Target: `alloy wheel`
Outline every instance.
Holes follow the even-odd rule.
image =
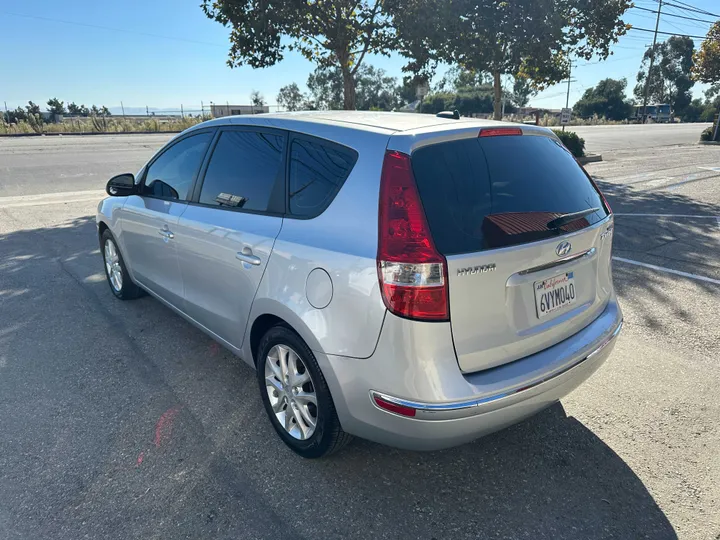
[[[122,271],[118,251],[113,241],[109,239],[105,241],[104,251],[105,267],[108,278],[114,290],[119,293],[122,289],[123,282]]]
[[[306,440],[312,436],[316,428],[318,411],[315,387],[309,372],[303,361],[296,352],[287,346],[278,344],[272,347],[267,356],[265,364],[265,383],[271,407],[278,421],[288,434],[299,440]]]

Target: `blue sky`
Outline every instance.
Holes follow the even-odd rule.
[[[63,3],[55,0],[0,1],[0,107],[5,100],[11,109],[32,100],[42,105],[51,97],[89,105],[94,104],[119,107],[121,100],[126,107],[142,107],[195,109],[210,102],[248,103],[251,90],[259,90],[272,105],[279,87],[294,81],[302,87],[314,66],[295,53],[287,53],[284,61],[271,68],[257,70],[247,67],[227,68],[228,30],[205,17],[199,6],[201,0],[130,0],[118,1],[78,0]],[[613,49],[614,55],[604,62],[578,60],[573,73],[570,98],[571,106],[584,91],[606,77],[627,77],[631,93],[643,52],[652,41],[652,33],[630,31]],[[710,24],[664,16],[660,26],[661,31],[704,36]],[[551,108],[564,107],[566,85],[555,85],[531,100],[533,105]],[[625,20],[639,28],[654,29],[655,14],[633,8]],[[370,63],[400,77],[403,57],[369,57]],[[720,13],[719,0],[682,0],[687,4],[715,13]],[[663,12],[709,20],[714,17],[688,13],[668,5]],[[656,0],[634,0],[637,7],[657,9]],[[696,85],[694,95],[700,98],[703,87]]]

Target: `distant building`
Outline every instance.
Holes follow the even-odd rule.
[[[215,118],[234,115],[255,114],[269,113],[269,106],[238,105],[220,104],[211,104],[211,115]]]
[[[647,106],[646,114],[647,118],[659,123],[666,123],[671,121],[673,116],[670,104],[654,104]],[[635,119],[642,121],[643,112],[644,106],[635,106]]]

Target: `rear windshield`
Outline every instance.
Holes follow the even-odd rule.
[[[464,139],[422,147],[412,154],[413,171],[431,231],[438,250],[447,255],[474,252],[536,241],[568,233],[593,225],[607,216],[601,197],[575,160],[561,144],[550,137],[523,135]],[[551,222],[561,216],[594,208],[598,210],[569,223]]]

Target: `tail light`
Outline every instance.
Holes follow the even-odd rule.
[[[445,259],[435,248],[412,172],[410,156],[397,152],[389,151],[385,154],[381,179],[379,213],[379,243],[377,261],[380,286],[384,303],[391,312],[405,318],[428,321],[447,321],[449,317],[447,282],[446,284],[447,268]]]

